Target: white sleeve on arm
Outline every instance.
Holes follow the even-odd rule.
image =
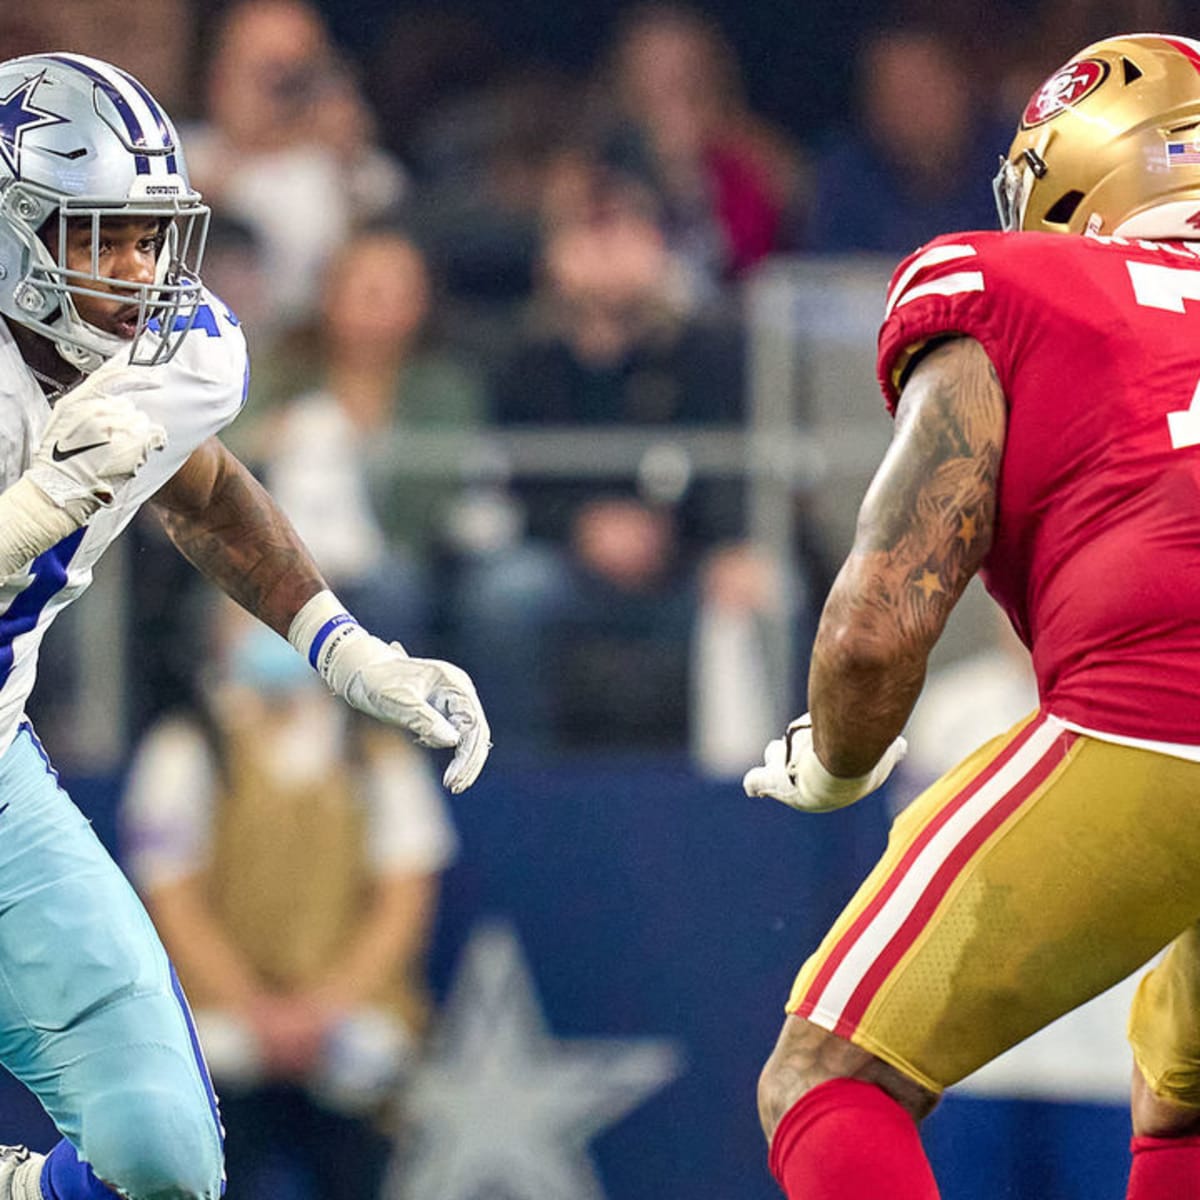
[[[81,522],[53,501],[25,474],[0,494],[0,576],[10,575],[27,566],[35,558],[79,527]]]
[[[400,746],[375,753],[363,769],[369,825],[369,854],[372,867],[379,875],[432,874],[445,869],[458,855],[459,841],[434,773],[424,754],[405,746]]]
[[[194,724],[182,719],[167,719],[148,733],[137,751],[128,776],[122,800],[121,813],[125,865],[138,890],[146,891],[188,877],[204,867],[210,855],[214,799],[217,785],[216,767],[208,740]]]

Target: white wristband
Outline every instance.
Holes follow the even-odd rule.
[[[822,811],[845,807],[856,802],[879,785],[871,783],[875,770],[858,777],[845,777],[835,776],[826,769],[810,747],[791,764],[791,772],[801,795],[811,798]]]
[[[22,476],[0,495],[0,577],[5,577],[26,567],[39,555],[79,528],[82,523],[58,505],[27,476]]]
[[[906,755],[907,743],[903,737],[898,737],[889,745],[871,770],[859,776],[844,777],[831,774],[818,757],[813,744],[811,713],[806,713],[789,724],[785,737],[787,771],[796,787],[797,797],[804,797],[797,806],[819,811],[828,811],[847,806],[876,790],[887,779],[895,765]]]
[[[331,590],[326,589],[311,597],[296,613],[288,629],[288,641],[324,678],[329,660],[338,642],[361,627]]]
[[[319,673],[333,692],[345,698],[352,676],[383,643],[362,628],[332,591],[326,589],[311,597],[295,615],[288,629],[288,641]],[[405,653],[398,643],[392,643],[392,650]]]

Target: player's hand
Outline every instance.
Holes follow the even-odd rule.
[[[333,692],[364,713],[409,730],[421,744],[438,748],[454,748],[455,752],[443,776],[443,784],[453,792],[462,792],[476,780],[491,749],[490,729],[474,686],[466,671],[441,660],[411,658],[399,643],[388,644],[364,630],[327,588],[309,598],[291,620],[286,636],[293,647],[311,663]]]
[[[422,745],[438,748],[456,748],[442,781],[451,792],[460,793],[470,786],[480,773],[490,749],[490,728],[474,685],[467,673],[457,666],[441,660],[410,658],[398,643],[388,644],[367,634],[369,641],[352,647],[358,661],[346,679],[344,697],[356,709],[409,730]]]
[[[311,1001],[306,996],[268,995],[257,998],[249,1007],[247,1017],[254,1031],[267,1072],[273,1078],[302,1079],[314,1068],[322,1051],[324,1040],[337,1017],[336,1012]]]
[[[784,738],[771,741],[765,749],[764,765],[748,770],[743,780],[744,791],[750,797],[767,796],[799,810],[813,812],[829,811],[847,806],[876,790],[887,778],[895,766],[905,755],[907,744],[902,736],[894,740],[871,771],[861,776],[850,778],[834,776],[821,763],[813,747],[811,716],[807,713],[789,724]]]
[[[136,394],[156,386],[146,368],[115,364],[104,366],[55,401],[52,414],[26,475],[55,503],[81,525],[100,507],[111,505],[120,487],[135,476],[153,452],[166,447],[166,431],[135,405]]]

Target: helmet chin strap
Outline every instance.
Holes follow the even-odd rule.
[[[58,355],[70,366],[86,374],[91,374],[127,345],[124,341],[104,331],[90,322],[84,321],[76,315],[76,320],[96,345],[87,346],[61,338],[52,338]],[[54,325],[71,327],[62,308],[68,305],[73,306],[69,297],[64,297]]]
[[[72,367],[87,374],[97,369],[106,360],[101,355],[70,343],[56,340],[54,344],[59,356]]]

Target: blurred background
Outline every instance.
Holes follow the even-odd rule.
[[[144,82],[178,122],[192,178],[214,209],[204,280],[244,324],[253,363],[248,405],[226,436],[287,510],[341,596],[372,631],[471,670],[493,723],[495,750],[482,780],[462,798],[442,796],[433,757],[347,719],[278,638],[260,636],[212,598],[146,515],[108,555],[89,597],[54,628],[31,713],[71,791],[143,893],[191,995],[225,1108],[232,1200],[384,1196],[399,1200],[638,1200],[670,1193],[720,1200],[774,1197],[753,1107],[756,1074],[776,1035],[791,977],[880,850],[893,812],[967,750],[1034,706],[1027,663],[974,586],[949,629],[913,726],[908,768],[885,795],[829,817],[804,819],[743,798],[739,778],[786,719],[802,710],[808,646],[824,594],[851,537],[857,504],[891,432],[874,379],[874,345],[889,274],[899,259],[939,232],[995,226],[990,181],[1029,94],[1089,41],[1134,29],[1200,34],[1193,10],[1166,0],[745,2],[286,0],[29,0],[0,10],[0,57],[63,48],[115,61]],[[1129,1134],[1121,988],[953,1091],[925,1128],[946,1199],[1123,1197]],[[3,1140],[45,1147],[54,1136],[35,1105],[9,1080],[0,1089]]]

